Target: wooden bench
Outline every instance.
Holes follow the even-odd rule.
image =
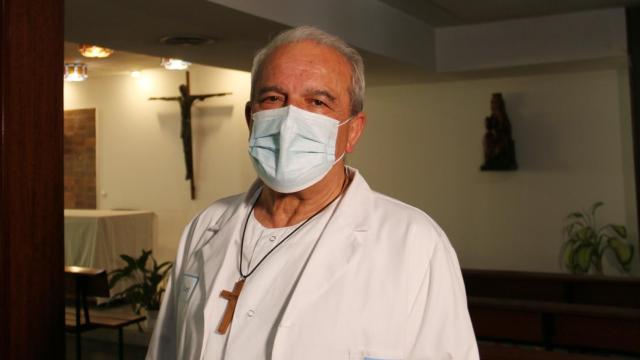
[[[130,315],[132,316],[114,316],[94,313],[90,314],[88,301],[90,297],[110,297],[107,275],[105,270],[73,266],[65,267],[65,288],[67,296],[73,299],[74,306],[65,308],[65,327],[66,331],[76,334],[76,359],[81,360],[81,333],[99,328],[118,329],[118,355],[120,360],[122,360],[124,356],[123,327],[140,322],[146,319],[144,316]]]
[[[550,302],[599,305],[631,308],[640,308],[640,278],[590,275],[581,275],[491,270],[463,269],[462,271],[468,296],[502,298],[545,301]]]
[[[628,278],[614,278],[582,276],[473,270],[463,271],[467,288],[469,309],[477,339],[540,346],[550,350],[560,347],[579,350],[609,351],[636,355],[640,354],[640,295],[640,279]]]
[[[627,353],[640,354],[640,309],[635,309],[588,305],[568,304],[534,301],[473,297],[468,297],[468,303],[477,338],[486,340],[509,341],[543,346],[548,349],[559,347],[610,350]]]

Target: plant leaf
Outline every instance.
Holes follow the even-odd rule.
[[[171,269],[173,264],[167,264],[170,265],[165,270],[161,272],[161,282],[167,275],[167,274]]]
[[[168,266],[168,270],[169,269],[172,267],[173,263],[169,261],[163,263],[158,266],[156,271],[161,271],[163,267]]]
[[[128,275],[123,272],[120,272],[116,273],[110,278],[109,283],[109,287],[110,289],[114,287],[121,279],[127,277],[127,276]]]
[[[573,245],[574,243],[573,241],[569,241],[564,243],[561,250],[562,256],[562,262],[565,267],[566,268],[571,271],[573,270],[572,263],[573,265],[573,257],[574,249]]]
[[[135,260],[130,256],[125,254],[121,254],[120,257],[127,263],[127,267],[128,266],[134,267],[135,265]]]
[[[144,271],[146,268],[146,264],[148,259],[152,252],[151,250],[144,250],[143,248],[141,257],[136,260],[136,264],[139,269],[144,272]]]
[[[575,253],[573,257],[573,264],[579,271],[585,273],[589,271],[590,266],[592,262],[593,252],[594,250],[592,245],[582,244],[577,247]]]
[[[581,242],[586,242],[593,243],[595,244],[597,240],[595,231],[591,227],[587,226],[585,226],[576,231],[575,234],[576,239]]]
[[[127,265],[121,269],[117,269],[111,272],[110,288],[125,278],[134,279],[134,284],[129,286],[124,290],[114,295],[114,298],[123,298],[132,305],[133,310],[138,313],[144,308],[149,309],[158,308],[160,304],[159,302],[163,290],[159,286],[165,278],[174,264],[169,261],[158,264],[152,254],[152,250],[143,250],[141,256],[135,259],[125,254],[119,256],[125,261]],[[147,264],[150,257],[152,261],[151,268],[147,268]]]
[[[572,212],[574,213],[570,213],[567,217],[567,219],[581,219],[585,217],[585,215],[583,213],[579,212]]]
[[[614,224],[610,225],[611,229],[614,230],[615,233],[622,238],[625,239],[627,238],[627,232],[626,227],[622,225],[617,225]]]
[[[626,239],[628,234],[625,226],[621,225],[611,224],[607,224],[609,225],[605,225],[599,229],[598,233],[602,233],[610,235],[616,235],[621,238]]]
[[[601,201],[597,201],[599,202],[594,203],[591,207],[589,211],[593,217],[594,215],[595,217],[595,213],[598,208],[604,205],[605,204]]]
[[[615,254],[617,259],[622,266],[630,264],[633,257],[633,246],[617,237],[610,237],[608,240],[608,246],[612,249]]]

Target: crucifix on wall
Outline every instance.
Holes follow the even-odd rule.
[[[191,110],[192,106],[195,101],[202,101],[210,97],[215,97],[228,95],[232,94],[230,92],[220,93],[194,95],[190,94],[190,80],[189,73],[187,70],[186,75],[186,84],[182,84],[179,86],[180,96],[172,97],[152,97],[148,100],[156,100],[177,101],[180,103],[181,113],[181,136],[183,147],[186,171],[186,175],[185,179],[190,181],[191,197],[192,201],[196,196],[194,178],[193,161],[192,138],[191,115]]]

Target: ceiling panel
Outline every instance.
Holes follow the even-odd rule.
[[[533,17],[606,8],[631,6],[640,5],[640,0],[480,0],[381,0],[389,5],[427,22],[436,27],[461,25],[504,20],[527,17]]]

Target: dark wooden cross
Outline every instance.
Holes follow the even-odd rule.
[[[181,111],[181,134],[186,170],[186,175],[185,179],[190,181],[191,189],[191,199],[194,200],[196,195],[195,190],[193,165],[192,146],[191,108],[195,101],[202,101],[210,97],[215,97],[228,95],[232,94],[230,92],[195,95],[190,94],[190,80],[189,73],[187,70],[186,75],[186,84],[179,85],[180,96],[172,97],[152,97],[148,100],[160,100],[177,101],[180,103]]]
[[[235,283],[232,293],[224,289],[221,293],[220,296],[228,301],[223,317],[218,327],[217,332],[221,334],[225,334],[233,318],[238,299],[244,284],[245,280],[244,278]]]

